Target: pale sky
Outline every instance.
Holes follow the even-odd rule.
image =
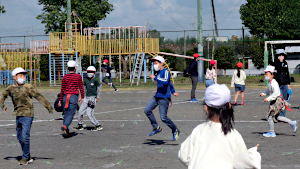
[[[128,26],[132,26],[136,25],[141,26],[147,26],[147,19],[149,20],[149,29],[155,29],[159,31],[174,31],[191,30],[195,30],[195,16],[197,16],[197,0],[116,0],[110,0],[108,1],[114,5],[114,10],[108,15],[106,19],[99,22],[100,27]],[[44,26],[41,21],[36,19],[36,16],[42,13],[42,6],[38,5],[38,0],[1,0],[1,5],[5,6],[6,13],[0,15],[0,37],[7,36],[27,36],[33,34],[38,35],[44,34]],[[214,0],[215,9],[218,26],[218,29],[239,29],[243,26],[240,18],[239,9],[242,4],[247,2],[245,0]],[[203,30],[208,30],[213,28],[213,18],[212,13],[211,0],[202,0]],[[241,30],[235,31],[225,31],[219,30],[219,36],[228,36],[229,38],[233,35],[241,36],[242,34]],[[1,43],[22,43],[24,38],[1,38]],[[183,37],[183,32],[167,33],[163,32],[162,35],[171,38],[178,38]],[[212,36],[212,31],[203,31],[203,36]],[[34,40],[43,39],[47,39],[47,37],[34,37]],[[187,35],[194,36],[196,32],[187,32]],[[26,37],[26,42],[30,40],[32,37]]]

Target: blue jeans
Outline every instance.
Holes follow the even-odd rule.
[[[108,78],[109,80],[109,84],[110,82],[111,83],[113,88],[116,90],[117,90],[115,86],[112,82],[111,76],[106,76],[102,79],[102,83],[103,82],[107,84],[108,84],[108,82],[104,81]]]
[[[281,85],[280,88],[280,92],[283,97],[284,100],[287,100],[287,95],[288,85]],[[285,117],[286,113],[286,108],[285,110],[281,112],[280,116],[281,116]]]
[[[22,149],[23,153],[22,158],[24,159],[28,159],[30,156],[30,131],[33,119],[33,117],[29,117],[17,116],[16,119],[16,123],[17,139],[18,139]]]
[[[205,83],[206,88],[207,88],[215,83],[214,82],[212,79],[207,79],[206,78]]]
[[[78,95],[71,95],[69,102],[69,105],[67,109],[65,109],[65,107],[67,95],[64,95],[63,100],[63,112],[64,114],[63,125],[65,125],[67,129],[68,129],[68,128],[72,121],[77,109],[78,97]]]
[[[159,98],[153,97],[148,104],[144,110],[145,114],[146,114],[150,121],[152,126],[153,126],[153,129],[156,129],[158,126],[156,119],[152,111],[157,107],[157,104],[159,107],[160,117],[163,122],[172,129],[172,133],[174,133],[176,131],[177,127],[172,121],[171,119],[167,117],[167,113],[169,105],[170,100],[168,99],[170,98]]]

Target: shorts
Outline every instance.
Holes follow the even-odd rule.
[[[235,91],[238,92],[236,91],[241,91],[241,92],[245,91],[245,85],[235,84]]]

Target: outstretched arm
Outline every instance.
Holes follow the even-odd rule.
[[[9,91],[7,88],[2,94],[0,98],[0,104],[1,108],[4,110],[5,114],[7,110],[7,106],[5,106],[4,102],[8,95],[9,95]]]

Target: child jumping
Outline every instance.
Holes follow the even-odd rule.
[[[103,62],[104,66],[105,64],[105,69],[106,73],[104,78],[102,79],[102,83],[103,82],[108,85],[113,87],[115,90],[116,93],[118,90],[112,82],[111,76],[111,72],[110,72],[112,69],[109,65],[108,63],[110,62],[106,59],[104,59]],[[108,77],[109,81],[109,83],[105,81]]]
[[[84,91],[83,86],[82,79],[80,75],[75,73],[76,69],[77,65],[78,66],[76,62],[72,60],[69,60],[67,64],[68,69],[70,73],[65,75],[62,80],[61,93],[59,104],[60,107],[63,101],[63,115],[64,113],[63,125],[61,128],[63,137],[66,138],[70,136],[69,131],[69,126],[71,123],[77,109],[77,103],[81,103],[81,102],[84,97]],[[78,100],[79,90],[80,88],[81,98],[80,96]]]
[[[273,105],[278,106],[281,104],[277,102],[282,102],[282,98],[280,95],[280,90],[279,85],[275,79],[274,78],[274,74],[276,71],[274,66],[270,66],[270,65],[266,67],[264,78],[268,81],[268,88],[264,93],[260,93],[260,96],[264,96],[268,95],[270,96],[266,98],[265,97],[264,102],[270,102],[270,109],[271,109]],[[276,137],[276,134],[274,128],[274,123],[273,119],[274,117],[281,121],[289,123],[293,129],[294,132],[296,132],[298,127],[298,123],[297,121],[293,121],[287,118],[280,115],[279,115],[281,111],[279,111],[269,110],[268,118],[269,128],[269,132],[263,134],[264,137]]]
[[[0,105],[6,114],[7,110],[7,106],[5,106],[4,102],[8,95],[10,96],[14,105],[14,111],[13,113],[16,117],[16,124],[17,138],[21,146],[23,152],[22,159],[18,163],[21,165],[26,165],[29,163],[33,162],[30,153],[30,134],[31,126],[33,121],[34,113],[32,97],[36,98],[49,112],[49,113],[53,113],[53,108],[49,102],[30,84],[25,84],[25,80],[27,72],[23,68],[19,67],[12,70],[12,75],[16,83],[8,87],[2,94],[0,101]]]
[[[157,56],[153,59],[152,60],[154,65],[154,69],[155,71],[159,71],[157,76],[153,75],[150,75],[150,79],[151,78],[157,81],[157,91],[155,95],[152,99],[148,104],[144,110],[145,113],[149,119],[153,128],[153,131],[148,136],[152,136],[162,131],[162,130],[158,125],[154,115],[152,111],[158,106],[159,106],[160,116],[161,120],[167,125],[171,128],[173,136],[173,141],[176,141],[179,137],[180,131],[170,118],[167,117],[167,113],[169,106],[169,105],[171,98],[170,89],[172,93],[176,97],[180,95],[175,91],[175,90],[170,81],[170,74],[168,70],[163,67],[164,62],[164,58],[161,56]]]
[[[206,89],[204,100],[204,110],[207,116],[207,122],[200,124],[193,130],[191,134],[181,145],[178,155],[179,160],[187,167],[190,169],[222,169],[226,168],[227,169],[239,168],[241,169],[249,168],[261,169],[261,155],[257,152],[258,144],[254,147],[248,150],[242,137],[238,131],[233,128],[234,120],[234,112],[231,104],[229,103],[231,98],[230,91],[226,85],[213,84]]]
[[[94,116],[94,110],[96,106],[96,102],[99,100],[101,92],[101,86],[99,82],[94,77],[96,72],[96,68],[93,66],[89,66],[87,69],[87,74],[88,78],[85,79],[84,84],[84,88],[86,92],[86,96],[79,110],[78,115],[78,125],[74,128],[78,130],[83,130],[83,113],[84,115],[85,111],[90,120],[93,125],[95,125],[93,131],[96,131],[104,129],[102,127],[99,123]]]

